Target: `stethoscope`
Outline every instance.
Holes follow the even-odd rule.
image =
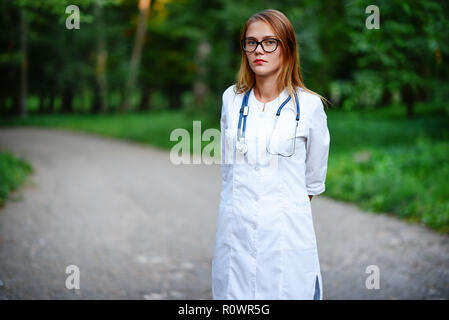
[[[241,104],[238,126],[236,147],[237,151],[243,154],[247,154],[248,148],[245,138],[246,127],[247,117],[249,112],[249,108],[248,103],[250,93],[254,86],[245,94],[245,95],[242,101],[242,106]],[[295,97],[297,113],[296,118],[296,124],[295,133],[298,126],[300,117],[300,111],[299,100],[295,91]],[[279,117],[283,107],[291,100],[290,94],[287,99],[281,104],[276,113],[275,126]],[[243,129],[242,126],[242,118],[243,120]],[[277,154],[283,156],[283,155],[279,153]]]

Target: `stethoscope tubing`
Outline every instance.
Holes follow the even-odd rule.
[[[248,102],[251,91],[254,87],[254,85],[244,96],[240,110],[239,115],[237,138],[239,141],[242,137],[244,141],[245,139],[246,125],[248,113],[249,113],[249,109]],[[300,118],[300,111],[299,100],[296,91],[294,93],[295,97],[297,113],[296,118],[297,126]],[[287,99],[283,102],[276,112],[276,116],[279,117],[282,110],[285,105],[291,100],[290,94]],[[243,129],[242,126],[242,118],[243,120]],[[276,120],[277,123],[277,117]]]

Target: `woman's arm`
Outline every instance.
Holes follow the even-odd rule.
[[[306,164],[306,183],[307,193],[310,199],[312,196],[322,194],[325,190],[325,182],[327,170],[328,158],[330,142],[330,136],[327,125],[327,116],[324,110],[324,106],[321,100],[318,97],[310,118],[307,141]]]

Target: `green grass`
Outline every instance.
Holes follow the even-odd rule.
[[[417,107],[417,116],[413,119],[405,119],[402,107],[388,108],[375,112],[344,113],[337,111],[328,111],[328,124],[331,135],[331,146],[326,187],[326,195],[334,198],[358,203],[363,209],[374,212],[387,212],[412,222],[418,222],[443,233],[449,233],[449,117],[440,109],[435,109],[425,105]]]
[[[6,200],[9,193],[17,188],[26,181],[27,175],[32,172],[32,168],[30,164],[22,160],[15,158],[11,153],[7,152],[0,152],[0,207],[4,205],[5,200]]]
[[[368,147],[358,152],[334,152],[329,162],[326,194],[335,198],[358,203],[364,209],[376,212],[390,212],[402,218],[422,223],[432,228],[445,233],[449,232],[449,189],[447,185],[449,178],[449,167],[448,163],[449,147],[449,142],[434,142],[424,137],[418,137],[414,146],[391,146],[383,149]]]
[[[420,223],[444,233],[449,233],[449,117],[441,107],[422,104],[417,106],[415,119],[407,119],[404,115],[404,108],[399,106],[380,109],[375,111],[343,112],[339,110],[327,109],[329,130],[331,135],[331,145],[325,195],[335,198],[357,203],[364,209],[374,212],[386,212],[407,220]],[[0,125],[33,125],[66,128],[131,140],[168,149],[178,142],[169,140],[170,132],[176,128],[185,128],[192,135],[192,120],[202,120],[201,130],[219,127],[218,116],[198,116],[185,111],[167,111],[162,110],[142,113],[99,115],[58,115],[30,116],[26,119],[12,118],[0,120]],[[203,142],[203,146],[209,142]]]
[[[158,147],[165,150],[170,148],[179,141],[170,141],[170,133],[177,128],[184,128],[189,132],[192,139],[193,121],[201,120],[201,131],[213,127],[218,128],[219,124],[209,117],[196,115],[186,111],[177,111],[157,110],[159,111],[137,113],[93,115],[87,114],[79,114],[63,115],[59,114],[41,115],[32,114],[24,118],[15,117],[0,119],[0,126],[39,126],[53,128],[61,128],[92,133],[116,138],[125,139]],[[205,141],[203,145],[208,144]]]

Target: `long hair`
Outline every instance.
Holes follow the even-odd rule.
[[[305,87],[300,67],[300,62],[295,31],[291,23],[283,13],[277,10],[272,9],[268,9],[251,16],[244,25],[240,38],[240,43],[242,55],[235,91],[237,93],[246,93],[255,83],[255,75],[250,66],[246,55],[242,47],[242,42],[246,35],[247,30],[250,24],[257,21],[262,21],[270,25],[276,35],[280,40],[280,46],[283,52],[283,61],[277,83],[277,89],[279,93],[287,86],[290,97],[294,100],[293,93],[295,87],[299,87],[315,95],[319,96],[327,106],[328,100],[316,93],[310,90]]]

